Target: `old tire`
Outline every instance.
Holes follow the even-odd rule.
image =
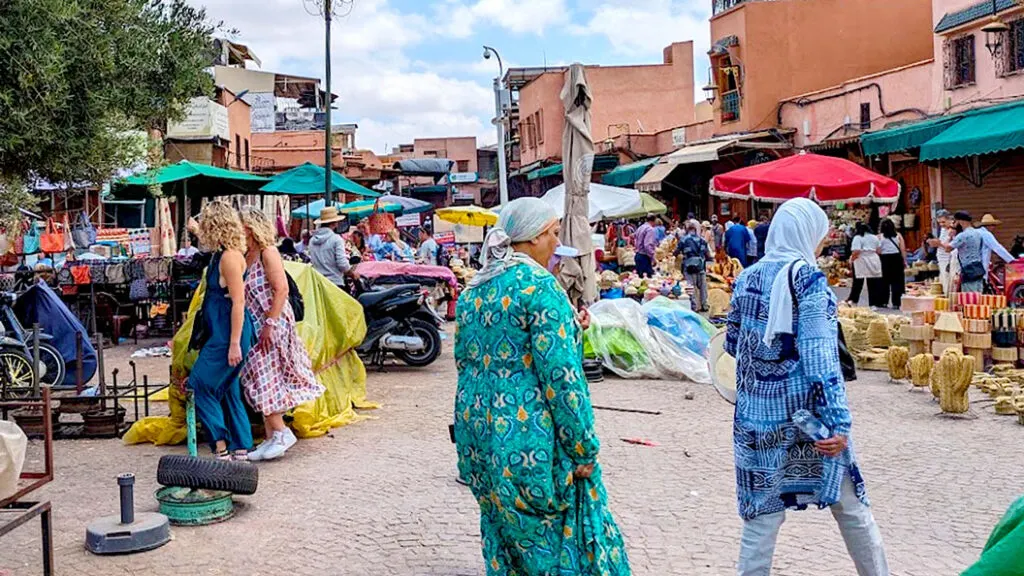
[[[158,483],[164,486],[170,486],[231,492],[240,495],[252,495],[258,488],[258,468],[250,463],[199,458],[182,455],[166,455],[161,457],[158,465],[157,478]]]

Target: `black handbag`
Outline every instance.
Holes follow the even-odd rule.
[[[845,381],[849,382],[857,380],[856,364],[846,345],[844,336],[841,327],[837,327],[838,334],[837,343],[837,349],[841,370]],[[789,288],[794,308],[793,319],[794,327],[798,325],[798,313],[799,309],[794,282],[794,274],[795,268],[790,265],[789,274]]]
[[[292,309],[294,317],[296,322],[301,322],[304,318],[304,299],[296,283],[290,274],[287,271],[285,272],[288,286],[288,299]]]

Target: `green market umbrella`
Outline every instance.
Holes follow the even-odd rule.
[[[183,160],[177,163],[125,178],[114,183],[112,187],[113,195],[119,199],[140,199],[152,196],[150,186],[160,185],[164,196],[188,196],[207,197],[240,194],[257,194],[260,187],[270,181],[268,178],[246,172],[230,170]]]
[[[323,194],[325,190],[325,168],[308,162],[300,166],[276,175],[265,185],[259,191],[266,194],[303,195]],[[373,198],[381,196],[379,192],[374,191],[355,182],[336,172],[332,171],[332,184],[334,192],[350,194]]]
[[[350,221],[362,219],[376,212],[401,214],[403,211],[403,206],[397,203],[386,202],[382,202],[378,200],[360,200],[344,204],[339,207],[339,212],[346,215]]]

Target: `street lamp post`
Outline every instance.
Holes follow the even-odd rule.
[[[332,144],[331,123],[332,95],[331,88],[331,23],[333,15],[332,11],[331,0],[324,0],[325,38],[325,83],[326,87],[325,124],[325,190],[324,194],[325,206],[333,206],[332,159],[333,148]]]
[[[503,62],[497,50],[488,46],[484,46],[484,58],[489,60],[492,54],[496,57],[499,67],[499,76],[494,80],[493,85],[495,100],[495,123],[497,131],[498,165],[499,171],[499,197],[501,206],[507,204],[509,200],[507,182],[507,172],[505,142],[505,130],[503,118],[502,101],[503,90],[501,85],[504,74]]]

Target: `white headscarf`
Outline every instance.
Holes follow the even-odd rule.
[[[484,240],[481,259],[482,268],[468,283],[469,288],[478,286],[496,277],[506,270],[513,261],[541,266],[527,255],[513,250],[512,244],[529,241],[541,235],[558,217],[553,206],[538,198],[527,197],[514,200],[503,207],[497,223],[488,233]]]
[[[766,242],[765,256],[760,262],[787,262],[773,280],[769,306],[769,316],[763,340],[769,347],[776,334],[793,334],[792,317],[793,301],[789,286],[789,276],[805,265],[817,268],[816,249],[828,233],[829,223],[826,214],[815,202],[804,198],[796,198],[783,203],[772,219]]]

